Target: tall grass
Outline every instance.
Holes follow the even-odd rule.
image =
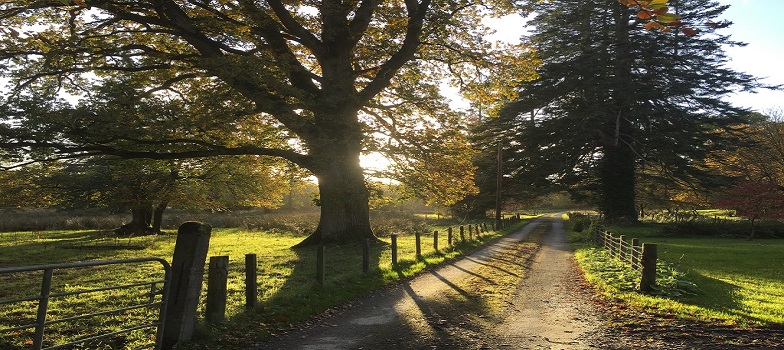
[[[373,245],[371,251],[371,268],[368,274],[362,274],[361,247],[357,244],[328,246],[326,257],[326,283],[322,286],[315,281],[315,249],[291,249],[306,236],[308,227],[315,227],[315,216],[291,216],[266,214],[258,217],[275,219],[269,222],[263,222],[252,217],[239,219],[246,226],[231,228],[214,228],[210,241],[209,256],[229,255],[228,322],[217,325],[200,324],[200,337],[189,348],[230,349],[237,348],[238,344],[249,344],[270,334],[282,331],[321,312],[366,294],[370,291],[472,250],[479,245],[500,236],[503,232],[484,233],[478,241],[457,242],[457,233],[451,248],[447,243],[447,234],[442,231],[439,240],[439,251],[433,250],[433,228],[424,220],[386,215],[374,215],[373,225],[385,243]],[[106,230],[0,232],[0,267],[153,256],[171,259],[176,235],[117,238]],[[244,255],[256,254],[258,259],[259,307],[247,313],[244,304]],[[35,291],[36,278],[19,279],[14,276],[0,276],[0,299],[14,297],[19,291]],[[112,278],[97,278],[120,283],[130,282],[131,278],[156,272],[121,267],[108,274]],[[60,287],[77,286],[93,274],[85,271],[65,271],[57,275]],[[399,233],[399,264],[392,267],[388,233]],[[4,308],[0,313],[0,329],[4,328],[23,311]],[[418,230],[426,235],[422,237],[422,259],[415,258],[414,236],[410,230]],[[22,338],[0,334],[0,344],[17,344]],[[119,344],[133,345],[131,340],[118,340],[108,348],[123,348]],[[54,328],[51,334],[58,336],[75,336],[66,329],[59,332]],[[81,311],[62,307],[58,312],[64,314]],[[103,299],[124,299],[132,296],[115,295],[110,298],[103,295]],[[10,283],[17,280],[28,284],[24,286]]]
[[[601,276],[603,272],[595,267],[606,263],[606,259],[585,244],[577,246],[576,255],[588,278],[607,298],[622,300],[638,308],[670,313],[681,318],[731,325],[748,326],[784,326],[784,254],[784,240],[760,239],[752,241],[729,237],[710,237],[690,235],[675,235],[665,230],[669,224],[643,224],[634,226],[608,227],[610,231],[631,238],[639,238],[642,242],[658,244],[659,259],[686,275],[680,277],[687,283],[696,285],[696,289],[689,287],[688,293],[678,293],[666,296],[643,294],[629,289],[622,278],[613,279]]]

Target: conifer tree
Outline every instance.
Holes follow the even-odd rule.
[[[515,175],[512,181],[532,184],[545,179],[549,189],[566,189],[583,198],[591,198],[606,219],[617,222],[637,221],[635,202],[637,182],[643,166],[658,169],[655,176],[666,181],[708,185],[714,180],[704,162],[709,151],[716,148],[731,147],[734,135],[728,127],[740,123],[749,111],[732,105],[724,98],[731,92],[752,90],[763,87],[753,76],[735,71],[725,66],[728,59],[723,50],[726,45],[742,45],[720,31],[732,24],[719,18],[728,6],[709,0],[679,0],[670,2],[670,12],[679,15],[684,23],[705,23],[694,36],[689,36],[679,32],[645,30],[646,20],[638,18],[637,9],[624,6],[613,0],[570,0],[538,3],[537,15],[529,24],[534,28],[528,38],[543,61],[539,79],[519,86],[521,97],[505,106],[501,113],[500,131],[509,142],[506,162]]]

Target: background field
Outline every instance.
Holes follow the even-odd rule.
[[[453,246],[448,246],[446,228],[449,220],[429,220],[395,216],[376,220],[374,224],[383,242],[371,246],[371,269],[367,275],[362,273],[361,245],[357,244],[328,247],[326,251],[326,280],[323,286],[316,282],[316,267],[315,248],[291,249],[306,236],[284,225],[269,222],[256,226],[265,229],[216,228],[212,231],[208,256],[229,255],[227,322],[218,325],[200,324],[200,336],[192,346],[230,349],[241,343],[245,344],[286,329],[315,315],[359,297],[385,285],[472,250],[476,247],[503,234],[499,232],[486,232],[478,239],[470,241],[467,227],[465,232],[466,242],[459,242],[459,229],[455,224]],[[155,256],[171,260],[176,234],[120,238],[105,230],[55,230],[51,231],[25,231],[0,233],[0,267]],[[114,283],[129,283],[130,279],[161,273],[156,266],[121,266],[88,273],[80,270],[64,271],[55,277],[55,290],[63,290],[77,286],[88,280],[110,281]],[[258,262],[259,307],[249,314],[245,312],[244,254],[256,254]],[[16,297],[22,292],[35,293],[40,280],[40,276],[0,276],[0,299]],[[0,314],[0,324],[7,325],[34,318],[34,308],[27,306],[25,310],[5,308]],[[98,309],[112,300],[136,298],[128,295],[95,295],[94,299],[79,303]],[[388,233],[399,233],[399,265],[392,267]],[[13,334],[9,337],[0,333],[0,344],[22,344],[27,334]],[[415,259],[414,233],[417,229],[422,233],[422,259]],[[83,312],[85,308],[69,308],[64,302],[58,316]],[[439,230],[439,252],[433,249],[433,230]],[[64,330],[65,335],[54,337],[58,341],[80,335]],[[287,225],[308,225],[300,218],[290,220]],[[126,321],[144,315],[127,316]],[[151,335],[141,334],[135,337],[142,339]],[[283,222],[286,218],[275,218],[275,222]],[[203,315],[203,301],[198,312]],[[204,300],[207,276],[202,294]],[[108,348],[116,345],[102,344]]]
[[[749,240],[741,238],[665,234],[673,231],[664,224],[643,224],[645,225],[608,227],[608,231],[631,238],[639,238],[642,242],[658,244],[658,257],[679,273],[676,277],[682,284],[693,283],[698,289],[685,288],[674,295],[662,296],[641,294],[629,289],[628,280],[607,281],[598,277],[604,262],[599,261],[602,257],[585,244],[577,245],[576,255],[591,282],[596,284],[606,296],[626,301],[631,305],[655,312],[672,313],[678,317],[728,325],[751,326],[784,326],[784,245],[784,240],[770,239]],[[716,236],[721,236],[721,232],[716,232]]]

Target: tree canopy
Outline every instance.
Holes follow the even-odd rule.
[[[635,221],[639,212],[635,202],[643,184],[710,186],[718,179],[706,163],[709,153],[716,149],[730,149],[739,142],[732,126],[744,123],[749,111],[733,105],[723,98],[734,91],[748,91],[761,87],[754,77],[726,68],[725,45],[741,45],[720,32],[732,23],[719,19],[726,6],[707,0],[670,1],[670,9],[682,22],[711,23],[699,31],[673,32],[651,30],[648,19],[641,15],[638,8],[628,7],[611,0],[573,0],[537,3],[530,41],[544,64],[538,71],[540,78],[519,86],[520,97],[503,107],[501,121],[491,120],[485,123],[486,144],[494,145],[502,138],[506,140],[504,153],[508,176],[522,187],[556,190],[568,190],[577,197],[595,203],[608,220]]]
[[[480,21],[483,16],[508,14],[519,9],[505,1],[415,1],[339,0],[287,2],[277,0],[255,1],[30,1],[11,2],[0,6],[0,60],[4,62],[0,76],[10,80],[10,90],[0,105],[0,142],[5,158],[23,162],[101,155],[171,159],[236,154],[282,157],[312,172],[319,180],[322,216],[319,227],[307,244],[373,237],[367,217],[368,192],[358,158],[363,151],[394,151],[403,165],[394,175],[409,179],[413,168],[423,166],[422,174],[437,171],[446,180],[430,183],[419,181],[423,194],[454,192],[437,200],[448,202],[474,189],[465,174],[446,175],[470,158],[461,115],[450,111],[437,86],[449,76],[456,85],[470,87],[481,70],[520,72],[528,67],[506,57],[525,54],[526,48],[494,45],[483,39],[488,30]]]

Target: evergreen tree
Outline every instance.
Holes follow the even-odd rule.
[[[606,219],[617,222],[637,221],[635,201],[639,177],[650,172],[640,171],[643,167],[659,169],[655,175],[660,180],[708,185],[714,180],[704,162],[710,149],[732,146],[734,135],[728,127],[739,123],[749,111],[732,105],[723,99],[727,94],[740,90],[747,91],[762,87],[752,76],[731,70],[725,66],[727,58],[722,48],[727,45],[743,45],[718,32],[732,23],[717,19],[728,6],[709,0],[685,0],[671,1],[672,10],[687,23],[709,23],[696,35],[644,30],[646,22],[638,19],[636,11],[611,0],[570,0],[538,3],[537,15],[530,23],[534,29],[529,38],[543,61],[538,80],[520,85],[520,97],[502,109],[501,131],[510,142],[507,163],[514,173],[514,182],[533,183],[530,179],[546,179],[548,188],[570,190],[573,194],[595,199],[595,203]]]

